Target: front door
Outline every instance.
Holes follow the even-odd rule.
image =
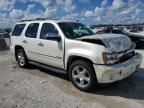
[[[58,37],[60,36],[58,30],[55,25],[54,25],[51,23],[44,23],[41,25],[41,29],[39,35],[40,35],[38,40],[37,41],[37,53],[39,56],[39,61],[42,63],[52,66],[60,68],[64,68],[63,60],[64,50],[64,42],[62,38],[61,39],[60,41],[55,40],[51,39],[54,37]]]

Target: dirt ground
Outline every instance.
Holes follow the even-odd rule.
[[[87,93],[80,91],[73,86],[70,81],[67,81],[65,75],[55,73],[48,70],[45,70],[38,67],[34,66],[31,65],[31,68],[27,69],[23,69],[18,67],[15,62],[14,58],[9,51],[0,51],[0,108],[144,108],[144,67],[143,63],[142,65],[138,72],[136,72],[128,78],[119,82],[114,83],[108,86],[102,87],[101,87],[93,92],[89,93]]]

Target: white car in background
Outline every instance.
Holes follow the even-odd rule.
[[[135,32],[137,33],[132,32],[128,32],[135,35],[140,35],[144,37],[144,31],[140,31],[142,32]]]
[[[54,20],[44,19],[37,19],[35,20],[22,21],[16,24],[11,34],[11,50],[15,53],[15,57],[20,67],[26,67],[30,63],[46,68],[46,67],[54,71],[64,73],[68,76],[74,85],[76,87],[81,90],[86,91],[91,90],[96,87],[97,83],[109,83],[124,79],[129,76],[138,69],[140,65],[142,60],[142,56],[134,51],[135,45],[132,44],[129,38],[123,35],[113,34],[107,34],[95,35],[93,31],[84,25],[80,23],[69,21]]]
[[[92,29],[93,32],[96,33],[102,30],[100,29]]]

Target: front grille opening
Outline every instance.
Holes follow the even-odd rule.
[[[119,63],[122,63],[128,60],[134,56],[135,56],[135,52],[133,50],[132,52],[125,54],[121,57],[119,59]]]

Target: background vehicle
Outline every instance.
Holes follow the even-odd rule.
[[[44,19],[38,19],[34,20],[28,20],[17,23],[13,30],[11,34],[11,50],[15,53],[15,57],[20,67],[26,67],[29,63],[33,63],[42,67],[46,67],[57,72],[64,73],[68,75],[74,86],[81,90],[85,91],[92,90],[99,83],[109,83],[117,81],[126,78],[138,69],[140,65],[142,57],[139,53],[135,53],[134,48],[135,47],[131,42],[129,38],[123,35],[115,34],[107,34],[95,35],[93,31],[84,25],[80,23],[69,21],[54,20]]]
[[[136,43],[136,49],[144,49],[144,36],[133,34],[128,32],[124,30],[116,29],[106,29],[102,30],[96,33],[97,34],[103,34],[108,33],[121,34],[128,36],[130,38],[132,42]]]
[[[9,38],[10,37],[8,32],[2,29],[0,29],[0,37],[3,38]]]
[[[7,49],[7,44],[4,38],[0,37],[0,50],[4,50]]]

